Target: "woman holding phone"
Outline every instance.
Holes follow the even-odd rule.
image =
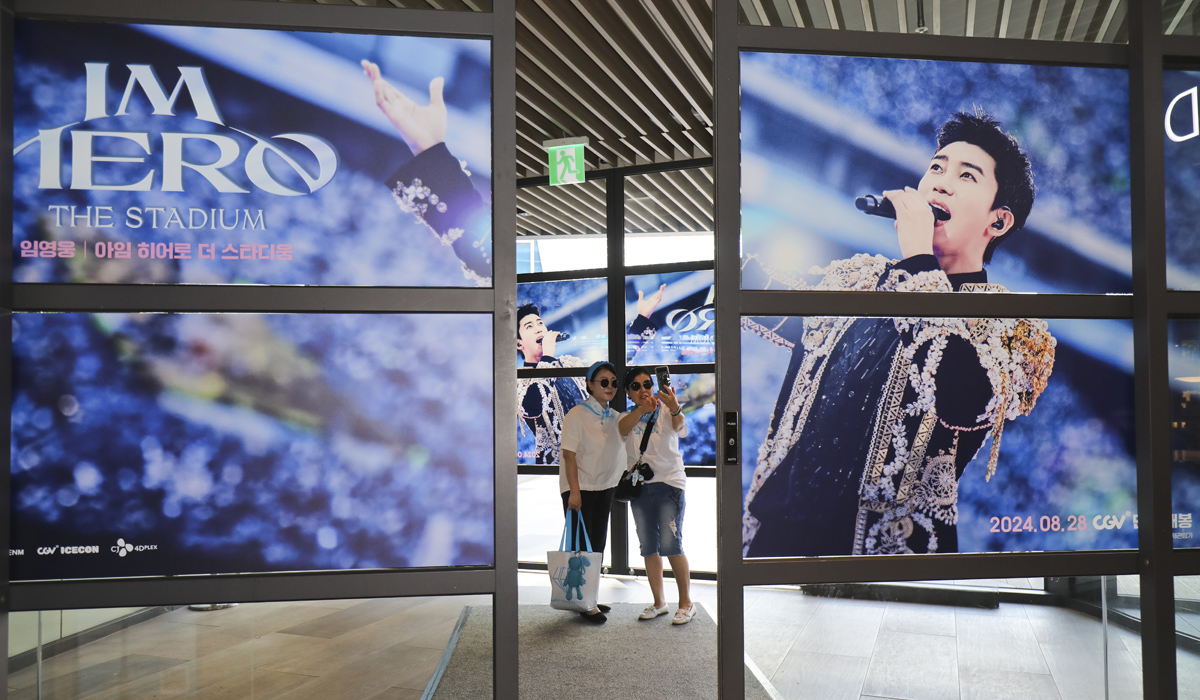
[[[641,494],[630,502],[654,602],[639,615],[640,619],[651,620],[669,612],[664,593],[663,556],[669,559],[678,590],[679,604],[671,624],[681,625],[690,622],[696,611],[690,597],[688,560],[682,549],[682,529],[685,501],[686,476],[678,439],[687,435],[687,425],[674,390],[664,378],[666,369],[661,367],[658,394],[653,393],[654,381],[646,368],[634,367],[626,373],[624,384],[634,408],[620,419],[618,427],[625,441],[627,466],[632,467],[639,459],[653,469],[654,475],[644,483]],[[640,449],[648,426],[650,431],[644,454]]]

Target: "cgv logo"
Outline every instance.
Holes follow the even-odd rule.
[[[102,118],[126,116],[134,94],[143,94],[155,117],[175,117],[175,104],[185,91],[196,111],[196,119],[225,126],[201,67],[183,66],[178,68],[180,76],[169,95],[151,65],[127,64],[129,76],[115,112],[111,113],[108,87],[109,63],[85,63],[86,93],[84,121],[38,131],[38,135],[14,148],[13,156],[35,146],[40,150],[39,189],[63,189],[63,142],[66,134],[70,139],[71,190],[101,190],[152,191],[158,172],[151,168],[137,181],[120,183],[98,183],[94,177],[95,163],[146,163],[146,156],[110,155],[119,142],[128,153],[132,144],[150,157],[155,146],[161,149],[162,171],[158,188],[165,192],[183,192],[183,171],[187,169],[199,174],[220,193],[249,193],[226,173],[239,162],[247,180],[255,187],[269,193],[284,196],[299,196],[314,193],[333,179],[338,167],[338,155],[331,145],[314,134],[280,133],[268,139],[231,127],[226,127],[246,137],[253,143],[243,157],[241,141],[231,136],[210,133],[160,132],[158,144],[152,144],[150,132],[84,130],[75,126]],[[268,154],[273,154],[305,184],[302,191],[280,182],[267,165]],[[279,146],[278,140],[301,146],[315,159],[317,166],[315,175]],[[216,147],[216,159],[189,159],[188,152],[194,153],[202,142]]]

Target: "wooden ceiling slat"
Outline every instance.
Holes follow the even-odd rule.
[[[615,109],[611,102],[584,82],[571,80],[562,73],[563,64],[552,49],[537,39],[525,25],[518,24],[516,30],[518,47],[517,60],[517,72],[527,78],[546,94],[586,124],[589,119],[602,122],[613,132],[624,139],[638,133],[637,125]],[[540,79],[534,79],[533,67],[537,68]],[[571,134],[576,137],[588,134]]]
[[[525,11],[518,15],[517,39],[522,51],[538,62],[547,73],[560,76],[570,92],[584,103],[603,102],[603,110],[609,114],[611,123],[619,125],[618,119],[624,120],[635,133],[665,130],[675,123],[661,102],[634,99],[599,63],[597,58],[585,50],[549,16],[534,3],[524,3]]]
[[[657,172],[636,177],[642,192],[651,197],[644,204],[658,215],[664,222],[664,231],[677,231],[691,228],[692,218],[675,199],[667,195],[657,180]]]
[[[680,171],[674,171],[668,174],[672,180],[676,181],[681,190],[693,197],[698,207],[707,212],[711,222],[714,205],[714,195],[711,181],[706,177],[702,169],[688,169]]]
[[[559,220],[545,209],[545,205],[534,198],[525,191],[518,190],[519,194],[523,192],[525,196],[518,196],[518,209],[525,212],[524,216],[519,214],[518,219],[524,219],[527,225],[535,227],[538,231],[555,234],[571,230],[571,224],[578,223],[570,220],[564,222]]]
[[[522,201],[543,220],[549,222],[549,226],[546,230],[555,233],[597,233],[603,231],[603,225],[590,218],[569,210],[568,206],[556,194],[545,190],[560,188],[538,187],[525,190],[526,198]]]
[[[705,92],[705,88],[693,80],[687,81],[696,86],[697,94],[689,94],[671,74],[669,67],[662,64],[655,54],[642,45],[635,34],[607,3],[589,2],[585,0],[573,0],[575,6],[633,70],[639,74],[661,100],[670,101],[666,96],[672,93],[683,97],[692,109],[684,118],[688,126],[711,123],[712,105],[711,91]]]
[[[612,5],[611,12],[622,20],[624,30],[632,33],[646,50],[665,68],[672,81],[693,103],[694,108],[701,114],[712,114],[712,87],[710,83],[700,80],[690,73],[685,58],[669,48],[670,43],[655,24],[644,6],[635,3]],[[604,4],[600,4],[596,7],[609,7]]]
[[[712,33],[712,14],[711,5],[705,0],[674,0],[681,13],[687,18],[692,31],[705,46],[710,58],[713,51]]]
[[[694,145],[697,152],[695,157],[710,157],[713,153],[713,138],[710,129],[706,127],[705,129],[690,129],[684,132],[684,136],[690,140]]]
[[[703,192],[698,191],[694,184],[682,176],[679,171],[665,172],[662,176],[666,185],[674,189],[678,196],[685,199],[692,214],[702,225],[702,230],[711,230],[713,222],[712,203],[706,200]]]
[[[565,113],[584,126],[584,131],[567,132],[571,135],[586,135],[595,134],[606,140],[621,140],[638,134],[627,133],[633,130],[630,125],[624,124],[625,133],[615,127],[600,113],[604,110],[596,109],[588,103],[580,100],[524,53],[519,50],[516,57],[516,65],[518,76],[525,79],[528,83]],[[624,142],[639,156],[646,160],[653,160],[653,150],[645,147],[645,143]],[[596,95],[593,99],[600,100],[600,96]]]
[[[672,212],[658,201],[658,193],[639,178],[628,178],[626,182],[626,212],[632,211],[647,222],[645,232],[661,232],[675,230],[678,226],[678,220]]]
[[[663,132],[655,132],[642,135],[642,138],[654,148],[658,152],[666,156],[667,160],[673,160],[675,157],[675,148],[673,143]]]
[[[659,130],[673,129],[678,124],[686,125],[685,117],[690,113],[690,105],[677,94],[663,96],[674,101],[670,102],[658,98],[648,86],[595,30],[574,6],[560,0],[537,0],[521,4],[529,8],[528,14],[541,13],[545,21],[556,26],[563,35],[586,51],[588,59],[584,74],[602,73],[609,78],[614,93],[618,92],[635,102],[652,117]]]
[[[707,223],[708,217],[679,191],[674,186],[662,173],[654,173],[647,176],[647,182],[661,193],[655,198],[661,203],[670,202],[672,215],[688,230],[704,230],[708,228]]]
[[[542,187],[526,188],[524,191],[528,199],[526,201],[535,201],[539,203],[543,211],[547,213],[556,213],[557,217],[564,220],[582,222],[586,227],[603,230],[605,223],[605,217],[591,212],[580,206],[574,201],[568,201],[565,195],[561,196],[548,190],[557,190],[572,187],[568,186],[551,187]]]
[[[563,125],[563,134],[582,133],[593,133],[598,135],[602,141],[606,142],[607,147],[617,152],[621,158],[632,164],[638,155],[646,156],[621,143],[621,136],[598,120],[590,124],[581,121],[561,106],[552,96],[545,93],[533,82],[524,77],[518,67],[517,90],[518,99],[528,104],[557,125]],[[533,66],[535,78],[545,76],[539,69]],[[577,109],[583,107],[572,100],[571,106]],[[518,66],[521,58],[518,54]]]
[[[599,231],[605,231],[607,225],[606,202],[604,185],[600,182],[594,181],[587,181],[579,185],[563,186],[554,188],[557,195],[572,202],[574,207],[589,212],[589,217],[598,223]]]
[[[603,180],[586,181],[580,185],[565,188],[563,196],[573,199],[579,205],[597,213],[604,218],[605,224],[599,231],[605,232],[607,228],[607,213],[606,186]]]
[[[694,149],[694,145],[690,139],[686,136],[683,130],[671,130],[663,132],[663,136],[667,139],[676,150],[690,155]]]
[[[624,227],[625,231],[635,230],[635,232],[646,232],[654,230],[656,224],[654,218],[638,200],[647,197],[645,193],[628,188],[629,181],[626,181],[627,188],[625,195],[625,220]]]
[[[649,3],[643,6],[652,17],[670,46],[684,59],[684,63],[692,72],[694,78],[712,94],[712,52],[701,43],[690,29],[686,19],[674,4],[661,3]]]

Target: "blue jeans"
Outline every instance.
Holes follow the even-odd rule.
[[[639,497],[630,503],[640,544],[641,556],[659,555],[668,557],[682,555],[682,525],[685,507],[684,490],[659,482],[645,484]]]

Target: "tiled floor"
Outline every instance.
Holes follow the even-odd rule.
[[[105,700],[144,698],[191,698],[209,700],[340,700],[417,700],[436,668],[464,604],[490,604],[491,596],[248,604],[209,613],[178,609],[45,661],[42,698]],[[36,671],[32,666],[9,676],[9,697],[22,700],[37,698]]]
[[[1094,618],[1066,609],[1046,606],[1004,604],[993,610],[810,597],[791,590],[748,589],[745,600],[746,651],[784,698],[906,699],[1066,700],[1104,698],[1104,678],[1102,625]],[[1112,700],[1141,698],[1141,642],[1135,634],[1110,626],[1109,649],[1109,696]],[[1200,657],[1182,651],[1179,656],[1180,698],[1200,695]]]
[[[434,671],[463,605],[491,604],[489,596],[256,604],[208,613],[177,610],[45,661],[42,697],[60,699],[202,698],[206,700],[339,700],[413,700],[419,697]],[[1004,604],[996,610],[823,598],[805,595],[795,589],[752,588],[745,593],[746,652],[783,698],[1002,700],[1104,698],[1101,625],[1092,618],[1069,610],[1044,606]],[[1109,670],[1110,698],[1141,698],[1140,646],[1138,636],[1116,627],[1110,629]],[[645,579],[603,578],[600,598],[607,602],[650,602]],[[1200,697],[1200,657],[1179,654],[1180,697]],[[519,574],[519,602],[539,604],[549,601],[546,573]],[[36,674],[31,667],[9,676],[10,698],[36,698]],[[693,581],[693,598],[717,611],[716,585]],[[674,602],[674,583],[668,579],[668,600]]]

